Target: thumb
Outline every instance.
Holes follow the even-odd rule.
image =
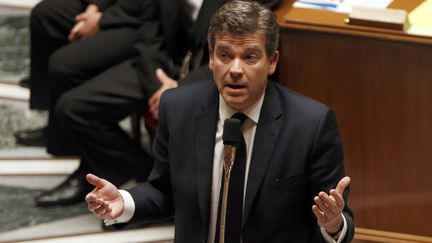
[[[107,181],[90,173],[86,175],[86,178],[88,182],[99,189],[107,185]]]
[[[81,13],[75,16],[75,20],[76,22],[80,21],[85,20],[86,16],[85,12],[83,13]]]
[[[342,194],[343,194],[344,191],[350,183],[350,180],[352,180],[348,177],[346,176],[340,180],[335,190],[339,193]]]
[[[162,84],[162,85],[165,84],[169,83],[172,79],[160,68],[159,67],[156,71],[156,76],[158,79]]]

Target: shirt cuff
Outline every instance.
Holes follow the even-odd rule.
[[[124,202],[124,209],[122,213],[118,218],[111,220],[104,220],[105,225],[108,226],[118,223],[125,223],[129,221],[130,221],[134,214],[135,210],[135,204],[133,199],[130,193],[125,190],[119,190]]]
[[[343,214],[342,213],[343,221],[343,226],[342,230],[333,237],[329,235],[326,231],[324,227],[320,227],[321,233],[327,243],[338,243],[342,242],[345,237],[347,230],[347,223],[345,218]]]

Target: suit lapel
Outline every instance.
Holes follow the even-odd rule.
[[[208,89],[205,95],[204,101],[202,105],[202,109],[195,118],[196,130],[194,147],[196,148],[195,153],[196,170],[199,206],[203,220],[207,225],[209,221],[210,196],[212,189],[211,190],[212,180],[212,174],[214,154],[215,138],[218,115],[219,100],[218,92],[216,87],[213,83],[210,89]]]
[[[254,143],[253,153],[251,159],[247,184],[243,217],[242,220],[242,226],[243,226],[250,212],[253,202],[262,183],[263,178],[265,174],[278,139],[282,125],[282,119],[279,119],[282,113],[279,96],[273,84],[269,81],[266,92],[257,127]]]

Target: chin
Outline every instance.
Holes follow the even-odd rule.
[[[243,108],[244,104],[241,102],[227,102],[228,105],[233,109],[237,111],[239,111],[243,110],[244,106]]]

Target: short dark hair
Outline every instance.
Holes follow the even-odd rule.
[[[248,0],[233,0],[225,4],[215,13],[211,19],[207,39],[210,51],[213,51],[215,46],[215,39],[217,35],[220,35],[225,33],[237,35],[252,34],[258,33],[266,35],[266,52],[269,57],[271,55],[276,51],[279,40],[279,27],[276,16],[273,12],[254,1]]]

